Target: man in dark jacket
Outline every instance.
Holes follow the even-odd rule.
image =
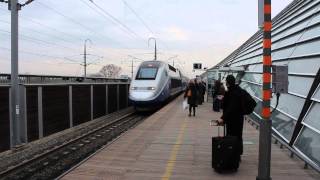
[[[216,80],[214,85],[212,94],[213,100],[213,111],[218,112],[220,112],[220,110],[222,107],[222,103],[223,97],[225,93],[225,89],[222,83],[218,80]]]
[[[201,93],[201,102],[204,103],[204,98],[206,91],[206,83],[203,81],[200,82],[202,90]]]
[[[226,83],[228,90],[225,94],[223,101],[223,114],[219,123],[223,124],[224,122],[226,126],[226,135],[229,136],[235,136],[239,138],[241,147],[239,153],[242,154],[243,152],[243,144],[242,135],[244,119],[242,109],[241,100],[242,90],[239,86],[235,84],[235,80],[234,76],[230,75],[228,75],[226,79]]]

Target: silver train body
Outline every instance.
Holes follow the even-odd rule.
[[[157,108],[160,106],[170,98],[175,96],[185,90],[187,83],[187,79],[182,75],[181,71],[175,68],[167,63],[160,61],[146,61],[141,63],[139,67],[130,84],[129,99],[133,106],[138,110],[149,110]]]

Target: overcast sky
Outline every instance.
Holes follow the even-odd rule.
[[[130,74],[131,55],[136,57],[135,66],[139,64],[139,59],[146,60],[153,60],[153,40],[148,48],[148,37],[157,37],[159,55],[158,60],[168,61],[174,59],[176,66],[180,66],[189,77],[201,72],[192,73],[192,63],[196,62],[203,63],[203,67],[212,67],[229,54],[257,31],[257,0],[131,0],[93,0],[94,4],[88,0],[36,0],[20,10],[20,54],[20,64],[19,69],[20,73],[56,75],[75,75],[79,76],[83,74],[83,68],[80,64],[83,60],[83,47],[85,39],[90,39],[92,43],[88,42],[88,61],[93,64],[88,67],[88,73],[96,73],[104,64],[116,64],[122,67],[122,74]],[[0,2],[0,73],[10,73],[10,15],[6,4]],[[293,0],[273,0],[273,17]]]

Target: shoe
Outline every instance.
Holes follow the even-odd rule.
[[[189,118],[191,115],[192,114],[188,114]]]
[[[192,115],[195,116],[195,114]]]

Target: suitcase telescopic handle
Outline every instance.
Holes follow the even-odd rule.
[[[220,127],[223,127],[223,136],[226,136],[226,128],[224,123],[223,125],[219,125],[218,128],[218,136],[220,136]]]
[[[225,124],[220,124],[219,125],[218,120],[211,120],[210,125],[213,126],[217,126],[218,128],[218,136],[220,136],[220,127],[223,126],[223,136],[226,136],[226,128]]]

